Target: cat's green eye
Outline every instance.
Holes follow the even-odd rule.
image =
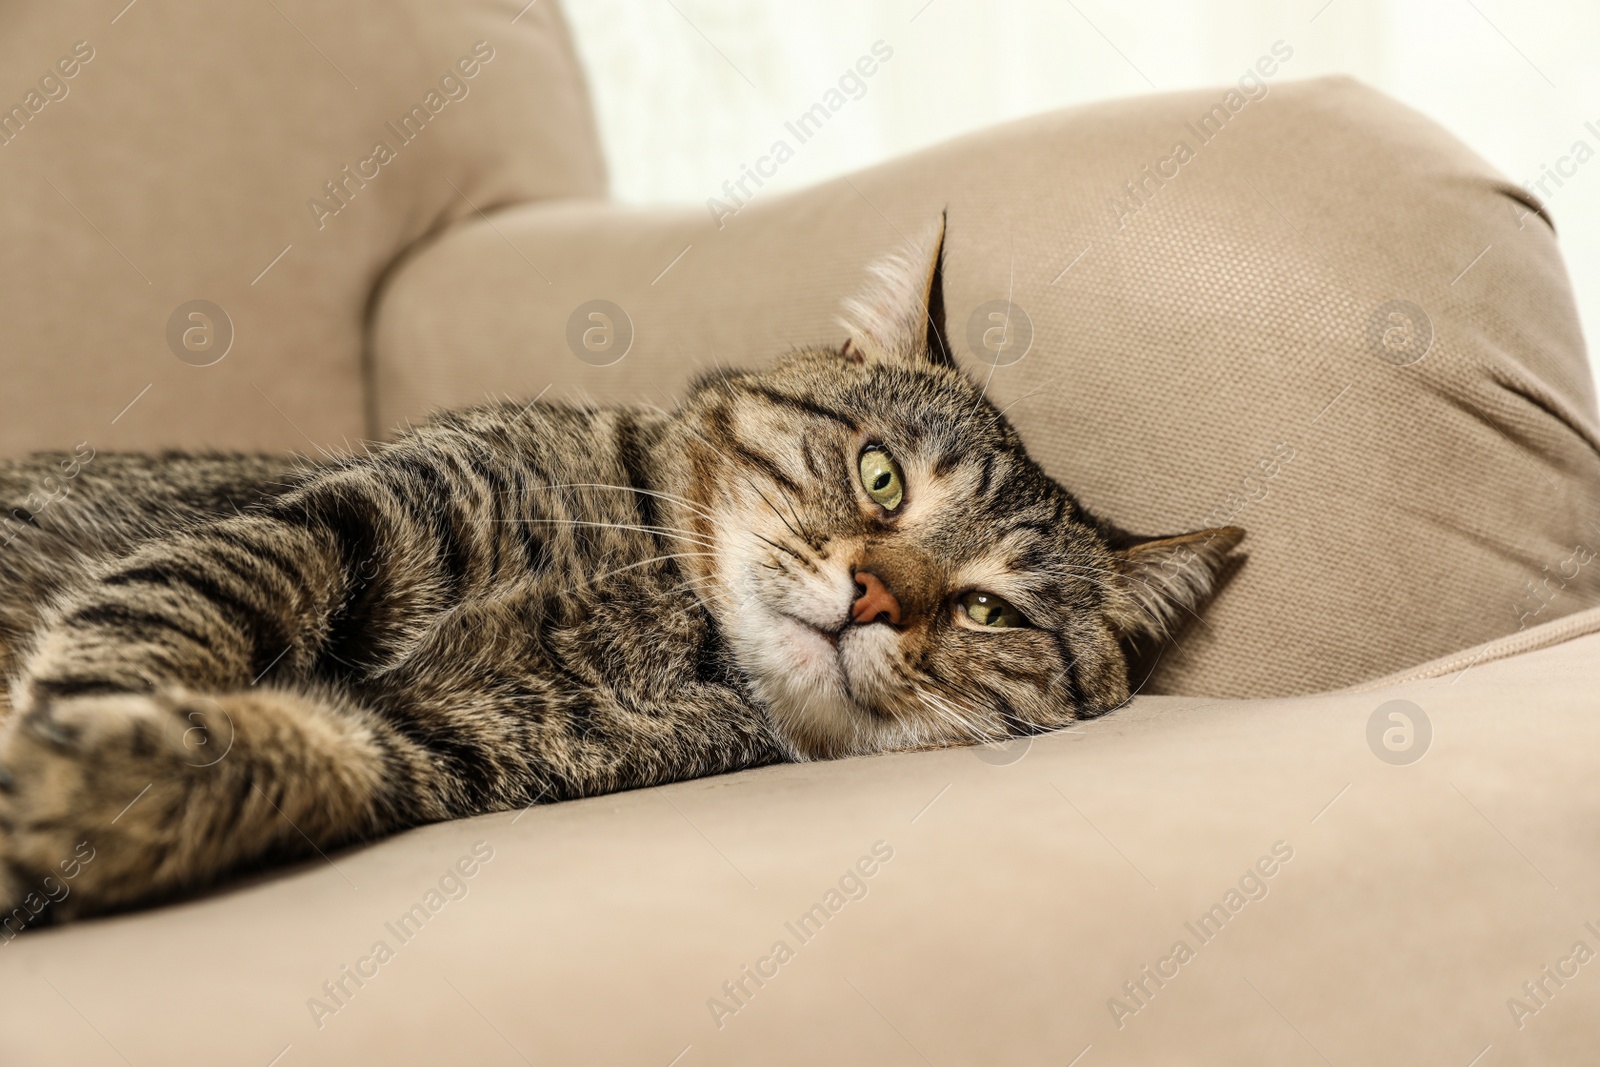
[[[887,510],[894,511],[904,499],[904,484],[900,469],[888,453],[878,446],[870,446],[861,453],[859,461],[859,471],[863,487],[871,499]]]
[[[1012,604],[993,594],[979,591],[969,591],[960,597],[960,606],[970,620],[983,627],[1006,628],[1025,627],[1029,625],[1028,621]]]

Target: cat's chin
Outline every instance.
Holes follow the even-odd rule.
[[[904,726],[891,715],[873,710],[880,689],[890,682],[880,669],[893,650],[882,647],[884,640],[893,640],[883,627],[847,627],[837,631],[827,631],[787,613],[772,612],[735,645],[737,659],[755,684],[779,735],[796,758],[809,759],[873,753],[905,746]]]
[[[780,611],[762,611],[759,618],[746,615],[746,632],[733,641],[735,657],[752,681],[778,734],[794,759],[811,760],[880,751],[877,736],[882,723],[851,696],[851,678],[846,671],[844,646],[859,639],[853,632],[831,632]]]
[[[841,632],[824,630],[792,615],[780,614],[778,618],[781,635],[781,646],[789,652],[797,670],[806,674],[843,675],[840,660]]]

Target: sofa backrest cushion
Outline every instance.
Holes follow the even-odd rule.
[[[1087,106],[1013,123],[787,196],[747,183],[737,204],[717,187],[712,205],[654,212],[561,203],[530,207],[454,231],[396,275],[377,313],[374,369],[383,424],[495,392],[670,403],[690,375],[717,365],[754,365],[796,344],[842,341],[837,305],[862,284],[864,266],[948,210],[947,301],[959,358],[1007,411],[1046,468],[1098,512],[1139,533],[1169,533],[1232,522],[1247,528],[1246,560],[1201,620],[1185,627],[1155,666],[1150,690],[1252,696],[1310,691],[1372,678],[1600,602],[1600,447],[1588,363],[1552,226],[1525,195],[1429,120],[1346,78],[1288,83],[1278,74],[1236,86]],[[622,309],[632,346],[619,361],[568,345],[573,316],[598,298]],[[985,343],[1008,296],[1032,329],[1026,353],[995,355]]]

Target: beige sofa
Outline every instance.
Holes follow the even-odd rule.
[[[1144,695],[1107,719],[1011,746],[791,766],[427,828],[175,907],[28,934],[0,946],[0,1063],[1061,1063],[1588,1063],[1600,1031],[1600,799],[1594,690],[1600,675],[1600,447],[1592,383],[1552,228],[1541,209],[1431,123],[1349,80],[1294,81],[1293,58],[1269,48],[1237,86],[1065,111],[1013,124],[787,196],[748,185],[736,212],[610,204],[583,82],[555,2],[314,6],[145,1],[95,12],[20,4],[0,42],[1,70],[39,72],[1,121],[0,449],[59,446],[332,449],[489,392],[667,403],[691,373],[838,336],[832,313],[869,261],[948,208],[950,307],[964,362],[1006,406],[1044,465],[1099,510],[1150,532],[1232,520],[1250,529],[1249,556],[1205,619],[1141,666]],[[1032,327],[1023,356],[984,348],[985,304],[1009,299]],[[594,299],[615,304],[616,347],[568,342],[573,315]]]

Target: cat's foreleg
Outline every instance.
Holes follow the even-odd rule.
[[[12,687],[13,712],[0,730],[0,939],[26,921],[50,878],[62,886],[63,864],[92,852],[49,913],[56,918],[107,910],[197,887],[257,861],[309,854],[435,816],[415,785],[424,776],[427,757],[388,723],[339,690],[308,680],[354,588],[345,544],[325,525],[251,515],[191,529],[116,561],[56,605]]]
[[[387,804],[397,777],[405,775],[383,724],[339,696],[268,688],[210,696],[168,687],[156,693],[111,693],[60,699],[12,719],[0,740],[0,940],[41,919],[62,919],[124,907],[206,885],[221,875],[264,860],[308,856],[393,827]]]

